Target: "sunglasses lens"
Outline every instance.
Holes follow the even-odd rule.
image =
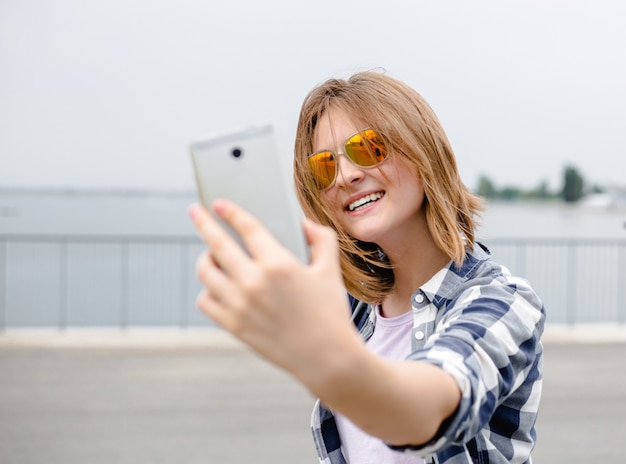
[[[319,189],[323,189],[331,185],[334,179],[336,170],[336,161],[334,155],[329,151],[324,151],[311,155],[308,159],[308,164],[313,176],[313,178]]]
[[[371,167],[383,161],[388,156],[382,140],[378,134],[373,129],[368,129],[352,136],[346,143],[345,147],[346,153],[354,163],[362,167]]]
[[[345,145],[345,154],[357,165],[363,167],[372,167],[380,163],[386,159],[387,153],[383,142],[379,135],[372,129],[367,129],[349,138]],[[336,156],[330,151],[323,151],[311,155],[308,159],[308,164],[312,174],[313,180],[317,188],[322,190],[330,186],[334,181],[337,170],[337,163]]]

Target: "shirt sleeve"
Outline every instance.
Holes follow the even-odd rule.
[[[520,430],[529,426],[520,419],[521,411],[531,410],[533,426],[540,394],[542,348],[540,339],[545,318],[543,306],[534,292],[524,280],[505,275],[480,278],[468,283],[451,299],[445,302],[440,309],[434,333],[423,348],[411,354],[409,359],[439,366],[455,379],[460,389],[462,396],[457,410],[444,424],[436,437],[429,443],[422,446],[393,447],[408,450],[417,450],[420,455],[430,454],[448,446],[465,444],[481,431],[486,429],[510,441],[513,435],[520,435]],[[533,433],[523,429],[521,433]]]

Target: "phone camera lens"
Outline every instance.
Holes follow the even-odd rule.
[[[243,155],[243,151],[239,148],[233,148],[232,152],[232,156],[235,158],[239,158]]]

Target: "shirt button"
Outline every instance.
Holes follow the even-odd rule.
[[[420,293],[418,293],[414,298],[415,302],[419,304],[423,302],[424,300],[424,296]]]
[[[422,331],[416,331],[414,335],[415,339],[418,340],[423,340],[425,336],[424,332]]]

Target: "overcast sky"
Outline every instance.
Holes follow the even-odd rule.
[[[290,164],[296,121],[303,97],[313,86],[330,77],[345,76],[362,69],[381,68],[417,89],[436,110],[451,140],[466,184],[473,189],[482,173],[499,185],[536,186],[544,179],[552,189],[560,187],[564,165],[576,166],[588,182],[626,185],[626,4],[623,0],[417,1],[395,0],[223,0],[0,0],[0,187],[48,187],[186,190],[194,188],[188,153],[188,142],[206,133],[270,121],[277,124],[286,166]]]

